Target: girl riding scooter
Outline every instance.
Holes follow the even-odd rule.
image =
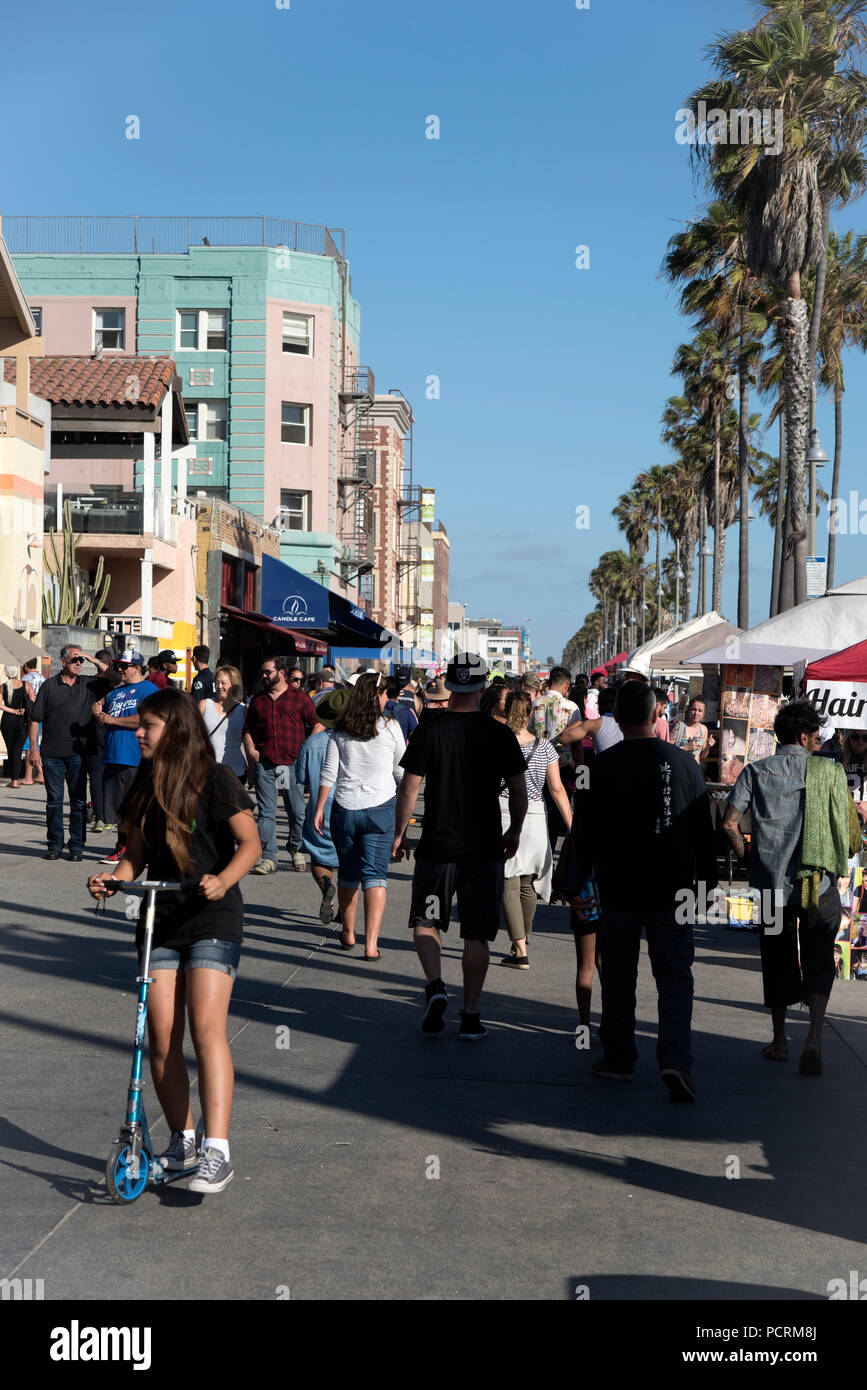
[[[150,969],[153,977],[148,1014],[149,1056],[154,1087],[173,1134],[163,1161],[173,1171],[199,1166],[189,1189],[205,1193],[220,1193],[233,1178],[228,1139],[234,1076],[226,1029],[229,1003],[239,960],[243,930],[243,902],[237,884],[259,858],[261,848],[250,801],[232,770],[217,764],[204,723],[191,696],[168,687],[141,702],[136,736],[143,756],[121,812],[127,828],[126,852],[110,876],[103,873],[88,878],[88,890],[97,901],[115,893],[114,881],[131,882],[147,867],[149,879],[193,879],[197,887],[162,897],[158,904]],[[197,1158],[187,1071],[183,1054],[185,1007],[197,1059],[204,1128],[201,1155]],[[135,944],[141,950],[144,929],[140,921]]]

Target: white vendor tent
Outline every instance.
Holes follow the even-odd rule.
[[[662,659],[664,652],[685,640],[709,631],[725,621],[718,613],[712,611],[699,617],[689,620],[655,636],[631,653],[627,663],[627,669],[638,672],[646,676],[653,670],[669,670],[667,661]],[[676,669],[676,665],[670,669]]]
[[[828,655],[862,640],[867,630],[867,575],[830,590],[822,597],[810,599],[744,632],[740,637],[702,653],[702,664],[729,663],[791,667],[796,662]]]

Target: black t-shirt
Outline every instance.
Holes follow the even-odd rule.
[[[210,938],[240,943],[243,936],[243,902],[238,885],[234,885],[217,902],[209,902],[196,888],[178,893],[157,894],[154,945],[178,949],[195,941]],[[232,770],[225,765],[215,765],[207,779],[195,817],[191,848],[193,867],[190,876],[198,882],[203,875],[220,873],[235,855],[235,842],[228,820],[239,811],[252,810],[252,803]],[[182,877],[166,842],[164,817],[152,807],[145,820],[144,835],[148,853],[146,876],[151,879],[177,880]],[[138,948],[143,945],[145,906],[143,901],[136,938]]]
[[[421,720],[411,737],[400,764],[407,772],[425,776],[423,829],[415,857],[433,862],[450,862],[502,860],[503,833],[499,792],[502,780],[525,773],[526,763],[515,733],[486,714],[446,712]]]
[[[576,791],[573,803],[574,872],[582,882],[595,864],[601,905],[628,909],[675,907],[677,892],[703,880],[708,892],[717,885],[715,842],[705,781],[693,756],[656,738],[626,739],[599,754],[591,767],[588,789]]]
[[[212,698],[214,691],[214,677],[209,667],[197,672],[191,684],[191,694],[197,701]]]
[[[60,758],[91,755],[97,751],[96,725],[92,713],[92,705],[103,698],[117,681],[111,678],[117,674],[112,671],[111,675],[77,676],[73,685],[67,684],[60,675],[47,679],[40,687],[30,713],[30,720],[43,725],[39,752],[43,757]]]

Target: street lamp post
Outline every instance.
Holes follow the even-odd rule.
[[[813,427],[810,433],[810,441],[805,460],[809,463],[809,499],[808,522],[808,548],[811,556],[816,556],[816,468],[825,466],[829,460],[820,443],[817,427]]]

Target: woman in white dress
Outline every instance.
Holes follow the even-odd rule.
[[[242,743],[246,706],[241,700],[242,684],[240,672],[233,666],[223,665],[215,670],[213,697],[200,701],[199,707],[214,750],[216,761],[231,768],[243,783],[248,779],[249,771],[246,755]]]
[[[558,753],[546,738],[533,738],[528,729],[532,707],[530,697],[525,691],[510,692],[506,700],[507,724],[515,734],[527,763],[525,776],[528,798],[528,809],[522,829],[517,853],[505,863],[503,913],[512,943],[512,954],[501,961],[501,965],[529,969],[527,946],[538,898],[547,903],[550,899],[553,864],[543,790],[545,784],[566,825],[567,836],[571,830],[571,807],[560,776]],[[500,792],[504,831],[510,822],[505,786]]]

